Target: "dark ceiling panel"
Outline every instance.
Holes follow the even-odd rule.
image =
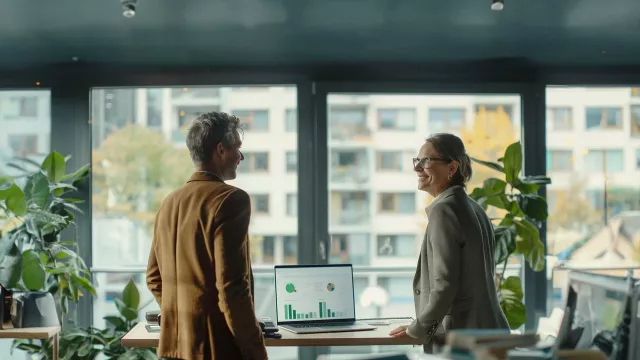
[[[0,6],[0,67],[34,66],[68,62],[75,56],[81,61],[112,64],[194,66],[301,65],[313,63],[352,63],[473,61],[497,58],[525,59],[540,65],[640,65],[640,0],[616,0],[614,4],[601,0],[507,0],[502,12],[490,11],[490,0],[139,0],[137,15],[131,19],[123,18],[119,0],[88,1],[84,0],[21,0],[3,2]]]

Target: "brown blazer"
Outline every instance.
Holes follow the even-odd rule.
[[[252,292],[252,277],[248,235],[251,208],[249,196],[246,192],[225,183],[210,173],[195,172],[188,182],[165,199],[156,216],[153,241],[147,268],[147,285],[161,307],[161,331],[157,355],[161,358],[175,358],[187,360],[254,359],[258,360],[267,359],[263,336],[255,315]]]

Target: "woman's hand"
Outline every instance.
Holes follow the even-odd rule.
[[[408,327],[407,325],[403,325],[392,330],[389,334],[390,336],[396,338],[405,337],[409,337],[409,336],[406,331],[406,330]]]

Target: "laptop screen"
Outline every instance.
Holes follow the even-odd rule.
[[[317,266],[275,266],[276,305],[277,309],[277,322],[281,324],[301,322],[308,322],[342,320],[355,320],[355,310],[353,284],[353,274],[351,265],[319,265]]]

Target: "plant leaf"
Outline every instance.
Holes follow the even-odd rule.
[[[46,172],[48,178],[51,182],[56,183],[60,182],[65,174],[66,170],[66,162],[64,157],[59,153],[53,150],[45,159],[42,164],[41,168]]]
[[[25,198],[29,204],[35,204],[39,208],[44,210],[47,205],[50,194],[49,185],[49,181],[43,173],[37,172],[32,174],[27,177],[27,181],[25,187]]]
[[[504,193],[506,186],[506,182],[502,180],[495,178],[487,178],[483,184],[483,188],[485,195],[489,197],[493,196],[497,196]]]
[[[89,278],[84,277],[76,275],[77,274],[72,274],[72,281],[75,281],[77,285],[78,285],[90,293],[94,296],[96,296],[96,292],[94,287]]]
[[[130,279],[124,289],[122,295],[124,304],[128,307],[134,309],[138,309],[140,302],[140,295],[135,283],[132,278]]]
[[[22,255],[22,279],[26,289],[34,291],[43,289],[45,284],[46,274],[44,266],[38,253],[31,250],[27,250]]]
[[[504,173],[505,169],[502,165],[495,163],[487,161],[481,160],[471,157],[472,161],[502,173]]]
[[[131,321],[137,319],[138,316],[137,311],[126,306],[122,300],[118,298],[114,298],[114,300],[117,309],[120,313],[127,321]]]
[[[543,221],[547,220],[548,216],[548,207],[545,198],[539,195],[535,194],[521,194],[518,198],[518,204],[526,217],[539,221]]]
[[[516,249],[516,235],[514,226],[496,226],[494,230],[495,247],[494,254],[494,261],[496,265],[503,263]]]
[[[126,326],[126,321],[121,318],[117,316],[107,316],[103,318],[103,319],[114,326],[115,329],[119,331],[127,331]]]
[[[14,182],[10,187],[6,189],[0,190],[0,200],[4,200],[7,208],[10,211],[16,216],[22,216],[26,215],[27,211],[27,206],[24,193]]]
[[[519,277],[515,276],[511,276],[506,278],[503,282],[501,286],[506,289],[512,291],[514,295],[517,299],[522,300],[523,298],[523,291],[521,285],[521,281]]]
[[[21,277],[22,265],[22,258],[20,253],[20,249],[13,243],[10,247],[7,253],[0,260],[0,282],[6,287],[10,289],[16,288],[17,285]]]
[[[516,245],[516,251],[524,256],[525,260],[529,263],[530,267],[535,271],[540,271],[544,269],[545,263],[544,245],[540,241],[538,229],[531,223],[525,220],[515,220],[514,222],[517,234]]]
[[[526,319],[526,308],[522,301],[522,291],[520,279],[516,277],[509,277],[502,284],[498,292],[498,296],[500,303],[500,305],[507,318],[507,320],[511,329],[517,329],[525,323]]]
[[[517,184],[519,181],[519,176],[522,169],[522,148],[519,141],[509,145],[506,150],[504,157],[504,170],[506,182],[513,184]]]

